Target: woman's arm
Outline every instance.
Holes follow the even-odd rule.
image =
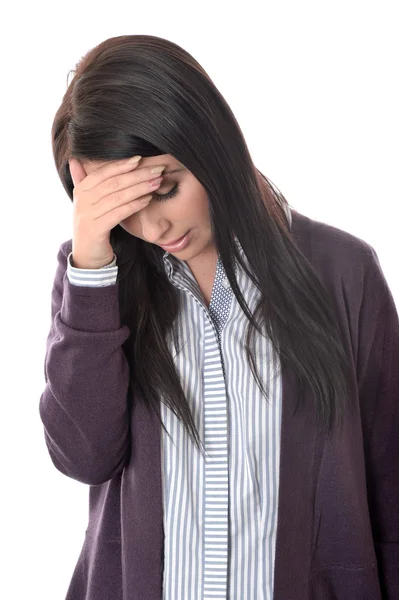
[[[47,341],[44,369],[46,386],[40,398],[39,413],[44,426],[45,439],[50,456],[56,468],[64,474],[84,483],[96,485],[109,480],[123,468],[130,452],[130,427],[127,402],[127,394],[129,382],[129,366],[121,346],[131,333],[127,326],[121,327],[118,300],[118,284],[101,287],[87,287],[72,285],[67,276],[67,257],[71,251],[71,239],[61,245],[57,258],[58,264],[53,285],[51,303],[51,326]]]

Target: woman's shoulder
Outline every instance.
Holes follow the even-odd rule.
[[[317,268],[337,277],[352,276],[356,272],[359,277],[359,271],[367,270],[377,255],[373,246],[364,239],[336,226],[309,217],[292,209],[292,233],[295,241],[299,248],[305,255]]]

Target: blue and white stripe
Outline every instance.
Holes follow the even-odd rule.
[[[255,332],[257,370],[269,394],[268,402],[262,395],[246,361],[245,335],[248,322],[233,293],[219,257],[210,304],[208,309],[194,277],[187,264],[166,252],[164,258],[166,272],[172,284],[181,292],[182,308],[178,322],[181,350],[175,349],[172,334],[167,341],[196,425],[206,449],[206,458],[196,449],[182,424],[170,409],[161,401],[161,415],[172,440],[162,430],[161,443],[165,545],[164,552],[163,600],[272,600],[278,502],[282,392],[279,362],[273,363],[270,339]],[[116,256],[106,268],[92,271],[73,268],[68,260],[68,278],[78,285],[109,285],[117,280]],[[254,310],[260,293],[236,261],[235,267],[238,284],[250,309]],[[290,227],[293,221],[290,210],[286,207],[287,217]],[[251,271],[241,246],[236,239],[239,251]],[[101,278],[104,269],[108,272]]]

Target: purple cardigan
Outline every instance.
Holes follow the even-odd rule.
[[[329,438],[318,432],[308,391],[305,406],[292,415],[297,395],[296,377],[290,366],[282,366],[283,392],[279,499],[273,600],[399,600],[399,321],[396,306],[374,249],[363,240],[333,226],[315,221],[292,209],[292,233],[299,248],[319,274],[332,298],[351,354],[351,400],[355,408],[348,413],[342,433]],[[121,325],[118,303],[118,284],[104,287],[82,287],[71,284],[67,277],[67,256],[71,251],[72,239],[61,244],[52,292],[51,323],[45,360],[46,386],[40,400],[39,410],[49,455],[56,468],[67,476],[89,485],[89,519],[84,541],[65,600],[162,600],[163,522],[160,443],[161,425],[136,397],[129,415],[126,399],[129,380],[128,364],[121,347],[130,334],[128,326]]]

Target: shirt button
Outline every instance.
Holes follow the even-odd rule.
[[[230,284],[228,279],[226,277],[224,280],[223,278],[222,284],[226,289],[230,287]]]

